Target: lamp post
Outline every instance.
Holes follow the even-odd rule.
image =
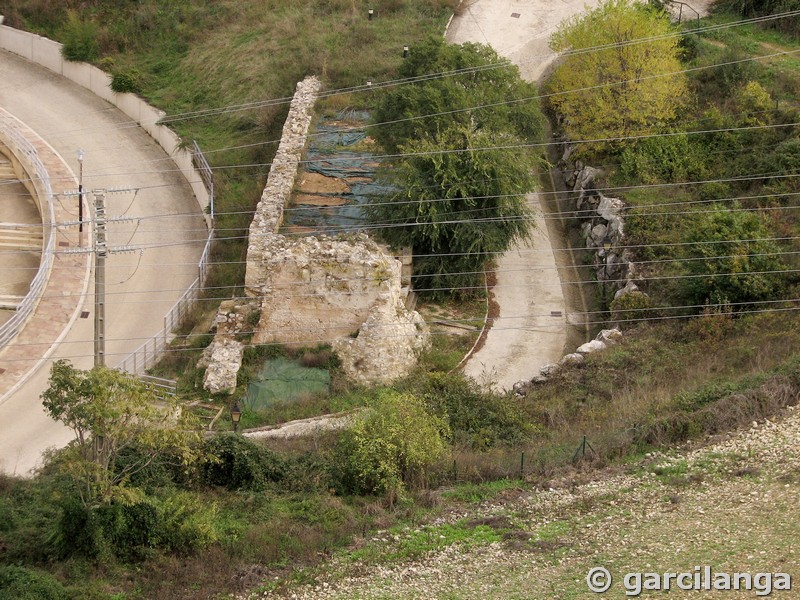
[[[239,409],[238,403],[234,403],[230,409],[230,413],[233,424],[235,434],[238,430],[238,425],[241,418],[242,413],[240,407]]]
[[[79,233],[83,233],[83,187],[82,183],[83,163],[85,156],[85,151],[82,149],[78,149],[77,153],[77,157],[79,164],[79,168],[78,209]]]

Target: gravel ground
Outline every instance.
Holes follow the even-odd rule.
[[[580,472],[551,483],[549,489],[507,493],[491,501],[464,507],[425,527],[433,532],[444,523],[495,523],[503,532],[504,541],[482,544],[451,544],[411,561],[355,560],[350,553],[343,553],[315,572],[315,582],[276,592],[255,593],[247,598],[341,599],[422,598],[588,598],[597,596],[587,589],[585,578],[590,567],[605,566],[617,579],[607,597],[625,598],[622,575],[629,572],[692,572],[695,566],[710,566],[714,572],[784,572],[800,578],[800,523],[794,511],[800,502],[800,410],[791,410],[779,423],[767,421],[692,451],[650,454],[628,468],[595,472],[592,480]],[[381,531],[370,541],[384,556],[396,548],[404,536]],[[700,594],[673,589],[669,598],[700,598]],[[728,597],[732,592],[701,592],[703,598]],[[800,597],[798,593],[775,591],[773,597]]]

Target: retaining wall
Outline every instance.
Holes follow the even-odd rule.
[[[0,48],[18,55],[44,67],[53,72],[63,76],[88,90],[112,104],[137,123],[154,139],[173,160],[190,185],[210,228],[213,216],[205,213],[210,204],[210,195],[203,182],[192,163],[191,153],[181,147],[182,140],[173,130],[157,123],[165,116],[164,112],[150,105],[136,95],[128,93],[115,93],[110,89],[111,78],[107,73],[87,63],[66,61],[61,54],[62,44],[41,36],[0,25]]]

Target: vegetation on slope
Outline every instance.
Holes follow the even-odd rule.
[[[800,324],[794,312],[732,315],[709,313],[693,320],[663,320],[628,329],[623,342],[568,369],[521,400],[487,393],[457,374],[445,374],[457,362],[446,344],[393,392],[353,390],[328,400],[311,400],[306,407],[379,404],[384,394],[404,393],[414,410],[396,412],[394,419],[365,420],[350,438],[323,436],[301,442],[273,442],[269,449],[235,436],[221,436],[204,443],[193,470],[182,472],[160,458],[125,483],[147,495],[90,508],[75,504],[76,486],[56,454],[34,481],[0,478],[0,591],[34,590],[42,598],[200,598],[261,585],[276,578],[309,578],[314,574],[292,568],[299,563],[315,563],[333,550],[359,539],[369,560],[381,561],[381,554],[364,542],[372,529],[411,526],[443,509],[436,504],[491,497],[516,485],[502,478],[528,477],[543,482],[576,463],[593,466],[762,419],[797,401],[800,384]],[[665,307],[686,301],[683,275],[695,254],[681,254],[670,244],[720,232],[718,226],[703,220],[736,214],[730,230],[772,238],[797,236],[794,184],[796,129],[782,126],[796,121],[797,60],[786,56],[695,72],[688,81],[695,101],[672,126],[678,132],[760,123],[779,126],[771,129],[663,137],[587,154],[588,159],[607,166],[609,185],[680,183],[692,179],[715,182],[625,191],[625,199],[635,208],[628,220],[631,244],[640,241],[638,260],[671,260],[643,265],[643,279],[673,273],[677,278],[646,286],[661,312],[642,312],[647,316],[673,316]],[[18,3],[10,15],[55,36],[70,18],[60,7],[74,7],[77,23],[95,22],[95,31],[129,31],[119,46],[98,45],[98,56],[112,55],[114,70],[139,70],[143,94],[171,112],[264,97],[266,80],[288,76],[268,97],[286,95],[309,65],[277,51],[305,44],[325,50],[332,66],[340,49],[332,40],[346,38],[361,11],[354,3],[269,4],[224,2],[212,4]],[[776,49],[797,49],[796,43],[781,32],[741,27],[684,39],[685,65],[718,64],[723,57],[774,53]],[[252,111],[174,123],[184,135],[197,137],[207,149],[275,138],[280,114],[266,107],[261,119]],[[504,532],[486,524],[464,524],[404,539],[396,556],[416,556],[451,540],[477,544],[498,541]],[[252,208],[265,167],[219,171],[226,211]],[[397,422],[418,419],[421,431],[437,431],[439,438],[406,462]],[[386,37],[384,66],[363,74],[363,79],[393,77],[400,62],[399,38]],[[397,12],[386,11],[387,24],[434,13],[442,22],[444,14],[427,2],[396,4]],[[791,297],[798,286],[789,276],[766,279],[754,301]],[[268,162],[268,151],[260,147],[213,154],[218,165],[240,162]],[[733,302],[754,287],[691,291],[692,297]],[[313,43],[298,36],[281,45],[260,33],[288,28],[283,33],[316,31],[322,37]],[[730,207],[725,198],[743,195],[735,212],[702,212],[696,200]],[[136,24],[145,9],[184,12],[172,19],[153,19],[147,28]],[[349,69],[370,69],[367,59],[339,65],[343,82],[361,82]],[[793,240],[773,240],[760,254],[794,249]],[[241,261],[242,247],[226,243],[218,256]],[[428,488],[467,481],[442,499]],[[365,459],[347,465],[341,457],[355,447]],[[120,470],[142,458],[134,448],[129,460],[115,463]],[[223,224],[243,229],[247,215]],[[794,268],[793,254],[783,254],[780,264]],[[723,181],[743,174],[758,174],[758,179]],[[680,211],[657,206],[667,201],[680,203]],[[297,409],[279,408],[277,419],[285,418]],[[743,256],[757,253],[747,246],[736,251]],[[713,20],[728,21],[734,16],[719,13]],[[240,272],[225,275],[238,285]],[[738,261],[752,272],[758,264]],[[383,495],[355,495],[368,489]],[[417,23],[421,31],[437,23]]]

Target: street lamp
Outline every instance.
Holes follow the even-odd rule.
[[[79,194],[78,210],[79,228],[79,233],[83,233],[83,187],[82,183],[83,163],[85,156],[85,151],[82,149],[78,149],[77,153],[77,157],[79,164],[79,186],[78,190]]]
[[[242,412],[238,405],[238,403],[234,403],[230,409],[230,413],[234,428],[234,432],[237,432],[239,422],[241,418]]]

